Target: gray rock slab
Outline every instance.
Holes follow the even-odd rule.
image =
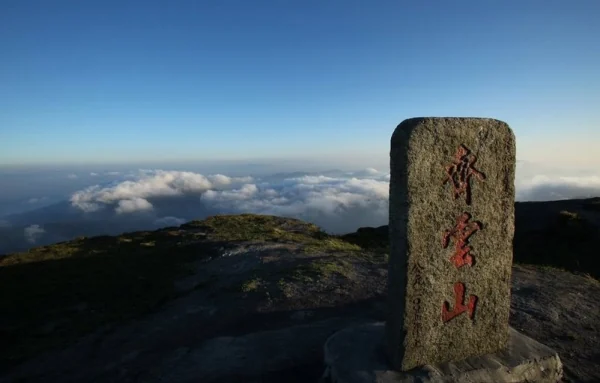
[[[427,364],[458,360],[495,351],[505,346],[509,336],[508,325],[510,302],[511,265],[513,256],[514,208],[515,137],[508,125],[500,120],[482,118],[414,118],[402,122],[395,130],[391,139],[390,168],[389,224],[391,248],[388,278],[387,352],[395,368],[403,371]]]
[[[383,345],[384,337],[384,322],[379,322],[350,327],[340,331],[330,337],[325,344],[324,351],[326,370],[322,381],[334,383],[430,383],[453,382],[459,383],[546,382],[558,382],[562,376],[562,364],[559,357],[555,351],[511,328],[507,345],[497,352],[469,358],[459,361],[427,365],[404,372],[400,372],[393,370],[387,360]]]
[[[259,332],[237,337],[219,337],[208,340],[196,348],[183,348],[176,350],[169,356],[165,357],[162,364],[155,366],[144,377],[142,381],[183,383],[190,382],[201,382],[205,383],[218,382],[247,381],[259,378],[263,375],[296,367],[322,360],[323,345],[330,336],[342,328],[365,323],[365,319],[351,318],[333,318],[304,325],[293,326],[281,329]]]

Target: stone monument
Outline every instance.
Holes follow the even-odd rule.
[[[389,317],[386,323],[387,351],[394,368],[405,371],[424,364],[460,360],[470,356],[484,354],[504,348],[508,340],[514,211],[515,137],[507,124],[494,119],[477,119],[437,118],[407,120],[400,124],[392,136],[391,145],[389,220],[391,247],[389,270]]]
[[[420,381],[465,381],[482,382],[557,381],[562,373],[560,360],[553,350],[509,328],[510,296],[514,215],[515,137],[508,125],[502,121],[480,118],[414,118],[403,121],[394,131],[391,141],[390,164],[389,226],[391,250],[389,263],[388,316],[385,326],[381,323],[343,330],[331,337],[325,347],[326,362],[334,382],[408,382],[419,376]],[[363,343],[352,348],[353,341]]]

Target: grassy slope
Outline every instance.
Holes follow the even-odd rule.
[[[350,252],[361,250],[358,246],[322,232],[317,226],[297,220],[278,217],[244,214],[246,215],[215,216],[202,221],[193,221],[179,227],[167,228],[155,231],[126,233],[119,236],[104,236],[80,239],[32,249],[27,252],[12,254],[0,260],[0,338],[3,346],[0,350],[0,369],[45,349],[70,343],[74,339],[103,325],[130,319],[151,311],[177,295],[173,282],[189,273],[193,262],[206,257],[216,256],[225,246],[233,246],[238,242],[277,242],[302,244],[305,252],[341,251]]]

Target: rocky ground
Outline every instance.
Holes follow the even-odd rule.
[[[315,226],[297,220],[267,216],[220,216],[154,232],[127,233],[117,237],[83,238],[4,257],[0,262],[0,334],[2,341],[0,382],[317,382],[323,371],[322,348],[327,337],[347,325],[384,320],[387,273],[387,228],[366,228],[346,236],[330,236]],[[528,226],[517,217],[516,260],[532,258],[532,246],[548,246],[545,236],[561,236],[571,253],[559,266],[543,261],[541,265],[516,264],[513,269],[511,326],[556,350],[565,365],[565,382],[600,382],[600,281],[587,252],[598,241],[597,210],[580,207],[596,204],[596,200],[588,200],[567,209],[560,205],[543,222]],[[586,265],[587,275],[577,268]],[[586,235],[574,235],[583,230]]]

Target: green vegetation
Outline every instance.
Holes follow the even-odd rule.
[[[226,241],[264,241],[293,242],[300,243],[305,241],[310,238],[319,239],[328,236],[315,225],[292,219],[266,215],[240,214],[242,215],[223,215],[213,216],[201,221],[192,221],[181,226],[184,229],[194,229],[202,231],[206,231],[211,239]]]
[[[291,243],[300,245],[306,254],[336,252],[360,254],[361,248],[338,237],[326,234],[315,225],[293,219],[262,215],[243,214],[215,216],[202,221],[193,221],[176,228],[167,228],[162,230],[127,233],[117,236],[81,237],[75,240],[32,249],[26,252],[12,254],[0,259],[0,333],[3,343],[0,353],[0,368],[13,364],[44,350],[67,345],[75,339],[104,325],[130,320],[156,309],[162,304],[177,296],[173,281],[195,272],[194,261],[214,254],[224,242],[246,241]],[[343,260],[327,261],[320,259],[294,270],[288,270],[294,280],[308,283],[316,279],[337,274],[350,276],[352,267]],[[268,288],[265,274],[242,283],[241,291],[247,293]],[[282,278],[280,288],[286,288]],[[291,294],[289,286],[286,291]]]
[[[313,285],[319,281],[331,278],[335,276],[339,276],[350,279],[354,278],[354,267],[352,263],[347,260],[340,258],[321,258],[317,259],[312,259],[303,264],[278,273],[281,277],[277,282],[277,288],[285,298],[291,298],[296,295],[308,285]]]
[[[79,239],[31,249],[27,252],[11,254],[0,260],[0,334],[3,340],[3,346],[0,351],[0,368],[7,364],[12,364],[45,349],[67,344],[77,337],[106,324],[130,319],[150,311],[176,296],[173,283],[176,278],[191,273],[190,263],[203,255],[179,245],[176,237],[168,238],[163,231],[153,232],[125,234],[119,237],[105,236]]]
[[[335,273],[343,276],[347,278],[351,278],[353,273],[353,267],[351,263],[345,260],[340,259],[336,259],[331,261],[319,261],[313,262],[309,264],[309,270],[313,271],[319,275],[323,277],[328,277]]]
[[[338,252],[358,252],[361,248],[338,237],[323,232],[318,226],[295,219],[266,215],[243,214],[239,215],[222,215],[210,217],[202,221],[192,221],[181,228],[205,231],[210,239],[230,242],[237,241],[268,242],[295,243],[302,244],[305,253]]]
[[[287,282],[284,278],[281,278],[278,282],[277,284],[279,289],[287,299],[293,296],[293,289],[291,284]]]
[[[54,260],[58,260],[72,257],[81,254],[81,247],[85,240],[83,238],[68,242],[63,242],[52,245],[35,248],[27,252],[19,253],[8,256],[0,261],[0,266],[4,266],[34,262]]]
[[[256,291],[258,290],[258,289],[264,282],[262,279],[258,278],[253,278],[253,279],[246,281],[242,284],[241,291],[245,293]]]
[[[305,245],[303,249],[305,252],[313,254],[327,252],[358,252],[363,250],[357,245],[347,242],[339,238],[333,237],[324,239],[318,240],[311,240]]]
[[[292,275],[296,280],[305,281],[310,281],[321,278],[328,278],[335,274],[337,274],[347,278],[352,278],[354,267],[349,261],[339,258],[335,258],[333,259],[318,259],[297,267],[293,272]]]

